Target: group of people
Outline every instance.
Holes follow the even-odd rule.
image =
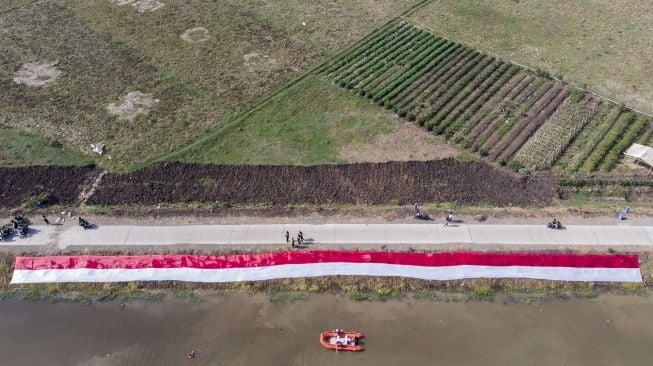
[[[413,208],[414,206],[415,216],[416,218],[426,220],[430,220],[429,216],[421,211],[418,204],[414,202]],[[445,219],[445,222],[444,226],[448,226],[452,221],[453,223],[453,212],[449,211]]]
[[[296,238],[294,237],[291,238],[290,235],[289,231],[286,231],[285,235],[286,241],[287,244],[291,244],[291,248],[295,248],[298,247],[302,245],[304,241],[304,235],[301,230],[298,233]]]

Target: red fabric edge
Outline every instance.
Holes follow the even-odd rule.
[[[179,268],[213,269],[258,267],[278,265],[335,262],[362,263],[378,263],[421,266],[444,266],[467,265],[506,266],[578,267],[583,268],[639,268],[638,255],[569,254],[539,253],[497,253],[463,252],[428,253],[384,252],[348,251],[295,251],[215,256],[205,256],[181,254],[177,255],[108,256],[96,256],[92,255],[70,256],[16,257],[15,270],[68,269],[82,268],[93,269]]]

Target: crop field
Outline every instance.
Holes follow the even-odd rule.
[[[472,47],[492,52],[503,58],[519,62],[534,68],[540,68],[577,85],[586,84],[589,89],[649,114],[653,112],[653,52],[653,2],[620,0],[605,1],[531,0],[510,1],[506,0],[434,0],[409,16],[410,20],[433,29],[436,33],[455,39]]]
[[[581,162],[583,170],[590,172],[599,169],[608,171],[613,168],[624,150],[637,139],[650,138],[651,124],[647,119],[621,107],[613,106],[577,89],[444,38],[405,21],[397,21],[390,24],[353,51],[331,61],[315,72],[356,94],[367,97],[411,121],[415,121],[436,134],[445,136],[450,141],[524,174],[533,171],[552,167],[577,137],[597,132],[593,139],[606,138],[583,146],[591,150],[588,162]],[[617,113],[614,109],[625,112],[615,125],[610,119]],[[590,123],[590,121],[607,119],[606,123]]]

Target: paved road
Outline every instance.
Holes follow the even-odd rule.
[[[95,229],[86,230],[74,225],[33,226],[31,235],[25,239],[14,238],[1,245],[16,246],[47,246],[63,248],[70,246],[133,246],[156,245],[197,244],[228,245],[251,245],[284,244],[284,234],[287,229],[293,235],[302,230],[308,243],[331,245],[355,245],[368,244],[385,245],[402,244],[417,245],[462,244],[485,245],[554,246],[653,246],[653,226],[608,226],[584,225],[568,226],[566,230],[551,230],[541,225],[477,225],[455,224],[446,228],[439,224],[341,224],[307,225],[270,224],[266,225],[198,225],[176,226],[102,226]]]

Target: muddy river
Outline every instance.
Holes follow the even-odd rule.
[[[288,304],[271,304],[265,296],[232,294],[206,299],[196,305],[185,300],[169,299],[159,302],[131,302],[122,307],[119,301],[90,305],[17,301],[0,301],[0,364],[7,365],[352,365],[360,366],[373,365],[647,365],[653,362],[653,297],[623,296],[605,296],[591,300],[550,300],[528,305],[496,299],[492,302],[449,303],[407,299],[382,302],[354,302],[346,298],[327,295],[314,296]],[[365,351],[357,354],[331,351],[321,348],[317,340],[320,331],[337,327],[360,330],[366,333]],[[196,350],[196,358],[188,360],[187,352]]]

